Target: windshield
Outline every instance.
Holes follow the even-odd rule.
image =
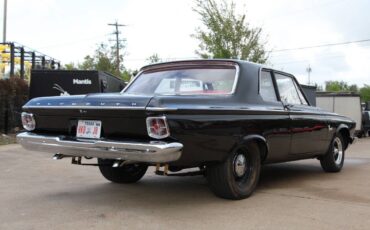
[[[148,95],[199,95],[206,94],[204,95],[215,94],[228,94],[233,93],[233,91],[236,79],[236,68],[233,66],[222,66],[220,67],[209,67],[205,68],[201,67],[197,68],[175,69],[168,69],[144,72],[137,77],[134,81],[124,92],[129,94]]]

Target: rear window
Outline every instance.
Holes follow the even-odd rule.
[[[182,69],[165,69],[161,70],[144,72],[140,74],[124,92],[128,94],[147,95],[208,95],[212,94],[216,95],[229,94],[233,93],[233,89],[235,88],[236,80],[236,68],[233,66],[223,66],[219,67],[214,67],[208,68],[198,67]]]

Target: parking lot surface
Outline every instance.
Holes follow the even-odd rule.
[[[142,180],[135,184],[125,185],[114,184],[107,181],[100,175],[98,168],[71,165],[68,159],[56,161],[51,160],[51,155],[27,151],[15,144],[0,147],[0,229],[176,229],[370,229],[370,139],[361,139],[347,151],[345,165],[342,172],[333,174],[323,173],[318,160],[309,160],[264,166],[258,188],[251,198],[239,201],[224,200],[216,197],[208,190],[205,177],[167,177],[155,176],[152,168]]]

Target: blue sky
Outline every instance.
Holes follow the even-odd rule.
[[[122,36],[127,39],[125,66],[131,69],[136,69],[146,64],[145,59],[155,52],[164,60],[194,58],[198,42],[190,37],[196,27],[201,25],[198,17],[191,9],[194,4],[193,0],[158,0],[154,1],[146,0],[107,0],[103,1],[93,0],[8,0],[8,41],[16,41],[60,60],[64,63],[81,61],[85,55],[92,54],[98,43],[108,41],[112,36],[113,28],[106,25],[117,20],[121,23],[129,26],[122,28]],[[370,7],[370,1],[364,0],[263,0],[256,1],[247,0],[236,0],[238,12],[247,12],[247,18],[251,25],[262,27],[268,49],[275,50],[324,44],[360,40],[370,38],[370,15],[368,11]],[[307,83],[307,74],[305,70],[308,65],[312,66],[311,81],[321,84],[328,80],[342,80],[361,86],[365,84],[370,84],[370,42],[354,44],[277,53],[272,53],[268,64],[296,75],[301,83]]]

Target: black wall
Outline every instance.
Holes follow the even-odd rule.
[[[118,92],[124,88],[125,84],[123,80],[119,79],[114,76],[107,73],[98,71],[60,70],[33,70],[31,73],[31,78],[29,96],[30,99],[37,97],[50,96],[58,96],[62,93],[54,88],[58,85],[64,90],[68,92],[71,95],[105,92]]]

